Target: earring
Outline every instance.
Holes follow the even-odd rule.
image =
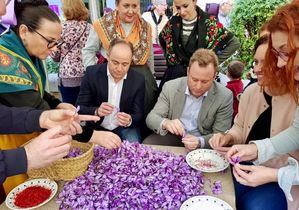
[[[27,44],[27,43],[25,39],[22,39],[23,44],[26,48]]]

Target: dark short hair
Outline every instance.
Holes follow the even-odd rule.
[[[255,42],[254,49],[254,53],[256,53],[258,47],[264,44],[268,44],[269,40],[269,35],[266,35],[259,37],[257,41]]]
[[[245,66],[241,61],[231,61],[233,62],[229,63],[228,68],[228,72],[230,76],[234,79],[238,79],[241,78],[244,70]]]
[[[47,1],[43,0],[24,0],[20,1],[16,1],[15,4],[15,12],[17,20],[17,24],[13,29],[18,35],[18,30],[20,26],[20,25],[25,24],[23,25],[29,26],[29,31],[38,29],[40,26],[41,20],[44,19],[48,20],[52,22],[58,22],[59,24],[60,20],[59,17],[50,9],[48,4]]]
[[[119,38],[114,38],[116,39],[113,39],[110,43],[108,51],[109,55],[114,46],[122,44],[123,45],[125,45],[129,47],[131,51],[131,52],[133,56],[133,47],[132,43],[123,39]]]

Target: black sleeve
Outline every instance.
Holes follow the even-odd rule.
[[[27,158],[26,153],[24,147],[8,150],[0,150],[0,182],[3,183],[7,177],[19,174],[26,173],[27,169]]]
[[[144,118],[144,103],[145,85],[145,81],[144,77],[141,77],[139,82],[140,86],[139,85],[138,90],[136,96],[135,96],[132,109],[133,109],[132,116],[132,122],[131,126],[135,126],[139,124]]]
[[[10,93],[1,93],[0,96],[0,103],[3,105],[10,107],[29,107],[39,109],[46,110],[50,109],[49,105],[42,97],[41,99],[40,93],[34,90],[24,90],[26,91],[21,91]]]
[[[166,26],[165,26],[164,26],[163,30],[160,32],[159,37],[159,43],[165,54],[166,50],[166,43],[164,38],[164,34],[165,32],[164,31]],[[165,24],[167,25],[169,23]]]
[[[0,133],[3,134],[14,134],[31,133],[35,131],[39,131],[43,130],[40,127],[39,122],[39,118],[42,112],[42,110],[36,110],[32,108],[21,107],[19,108],[12,107],[8,107],[1,105],[0,106],[0,118],[2,122],[1,124],[0,122]]]
[[[92,86],[91,81],[95,80],[95,78],[91,78],[92,76],[92,71],[94,71],[93,66],[88,66],[84,76],[81,82],[80,91],[78,96],[76,105],[80,105],[80,109],[79,113],[82,114],[94,115],[95,114],[95,110],[101,105],[95,106],[95,96],[92,94],[97,91],[95,91]],[[102,121],[102,117],[101,120],[99,121]]]
[[[82,128],[83,132],[80,134],[76,134],[78,135],[73,136],[73,139],[77,140],[81,142],[89,142],[89,140],[90,140],[92,136],[94,131],[91,127],[87,126],[83,126]]]
[[[52,95],[45,91],[44,94],[44,95],[43,99],[47,102],[51,109],[55,109],[61,102],[61,101]]]

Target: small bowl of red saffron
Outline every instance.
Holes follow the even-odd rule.
[[[8,208],[16,210],[17,209],[28,209],[26,210],[37,208],[45,204],[52,199],[55,195],[57,191],[57,186],[56,182],[49,179],[33,179],[28,181],[27,181],[14,188],[8,195],[6,199],[6,204]]]

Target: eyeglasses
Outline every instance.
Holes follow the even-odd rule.
[[[264,62],[264,60],[259,60],[261,61],[257,60],[254,60],[252,66],[254,67],[258,67],[258,66],[262,67]]]
[[[273,48],[271,50],[273,54],[274,54],[276,58],[280,57],[283,61],[287,62],[289,58],[289,53],[285,52],[280,52]]]
[[[44,36],[36,30],[29,26],[26,26],[29,28],[33,31],[39,35],[45,40],[48,42],[47,47],[49,49],[51,49],[56,46],[58,48],[65,42],[62,40],[50,40]]]

